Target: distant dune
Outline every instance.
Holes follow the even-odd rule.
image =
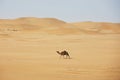
[[[116,34],[114,33],[119,34],[120,32],[120,23],[113,23],[97,22],[83,22],[69,23],[53,18],[42,18],[26,17],[21,17],[23,18],[11,19],[12,20],[8,19],[0,19],[0,34],[5,34],[17,32],[36,32],[50,34]]]
[[[85,31],[87,33],[104,33],[104,34],[108,33],[112,34],[113,33],[120,33],[120,23],[115,23],[101,22],[77,22],[75,23],[71,23],[74,25]]]

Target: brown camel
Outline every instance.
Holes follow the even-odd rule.
[[[68,52],[64,50],[64,51],[61,52],[57,51],[56,51],[60,56],[61,54],[60,58],[62,55],[64,59],[64,55],[66,55],[66,60],[67,58],[70,59],[70,56]]]

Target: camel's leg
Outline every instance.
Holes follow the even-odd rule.
[[[68,55],[65,56],[69,59],[70,59],[70,56]]]
[[[66,59],[66,55],[63,55],[63,58]]]
[[[64,56],[63,54],[63,58],[66,58]]]
[[[69,58],[70,60],[70,56],[68,56]]]
[[[64,58],[64,55],[60,55],[60,58]]]
[[[68,55],[66,55],[66,60],[68,57]]]
[[[67,60],[67,56],[66,54],[66,58]]]

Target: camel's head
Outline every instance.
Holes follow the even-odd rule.
[[[59,54],[61,53],[59,51],[55,51]]]

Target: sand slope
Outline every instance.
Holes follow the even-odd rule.
[[[120,57],[120,43],[119,24],[108,23],[95,23],[91,22],[77,23],[66,23],[66,22],[51,18],[40,18],[42,19],[34,18],[18,18],[20,19],[10,20],[0,20],[0,80],[120,80],[120,63],[119,65]],[[57,50],[61,51],[66,49],[69,53],[72,59],[68,59],[60,58],[60,57],[56,52]],[[103,25],[100,31],[95,32],[93,28],[88,30],[89,27],[90,29],[90,25],[95,28],[95,24],[101,24]],[[109,29],[113,31],[111,32],[103,33],[102,30],[109,30]]]

